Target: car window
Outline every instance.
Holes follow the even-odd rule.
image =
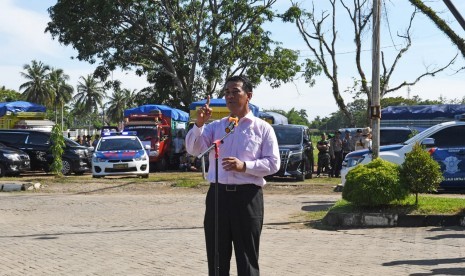
[[[5,143],[8,144],[18,144],[20,145],[25,143],[27,137],[27,133],[19,133],[15,132],[11,133],[5,132],[1,132],[0,135],[0,141]]]
[[[139,150],[143,149],[141,144],[137,139],[133,138],[129,138],[127,139],[103,139],[100,143],[97,149],[97,151],[107,151],[126,150]]]
[[[298,145],[302,143],[302,130],[299,128],[283,128],[279,127],[281,128],[275,128],[275,133],[277,137],[278,143],[280,145]]]
[[[50,136],[46,134],[42,133],[31,133],[27,141],[27,144],[40,145],[46,145],[50,144]]]
[[[65,137],[65,145],[68,146],[73,147],[82,146],[82,145],[71,139]]]
[[[434,138],[436,146],[441,148],[458,147],[465,147],[465,126],[463,125],[460,125],[456,126],[452,126],[441,130],[430,136],[430,138]]]
[[[409,136],[412,132],[411,130],[407,129],[380,129],[380,145],[384,145],[397,144],[405,142],[409,137]]]

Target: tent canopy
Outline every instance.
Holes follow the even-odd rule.
[[[189,120],[189,115],[188,113],[181,110],[164,105],[156,105],[152,104],[150,105],[143,105],[135,108],[127,109],[124,112],[124,116],[127,117],[130,115],[137,114],[145,114],[149,113],[154,110],[160,110],[163,116],[165,116],[169,117],[173,120],[177,121],[188,122]]]
[[[19,112],[45,112],[46,108],[45,107],[41,105],[23,101],[16,101],[14,102],[6,102],[0,103],[0,117],[6,115],[8,111],[9,112],[16,114]]]
[[[405,106],[390,106],[382,109],[381,114],[381,120],[423,120],[441,118],[448,118],[453,120],[456,115],[465,114],[465,105],[455,104],[443,104],[441,105],[427,105]]]

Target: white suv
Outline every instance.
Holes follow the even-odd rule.
[[[465,189],[465,121],[452,121],[439,124],[431,127],[425,130],[406,141],[402,144],[396,145],[380,146],[379,157],[383,159],[400,165],[404,162],[405,154],[411,151],[414,144],[418,142],[425,146],[432,156],[440,165],[445,180],[440,184],[440,188],[445,189]],[[370,150],[362,150],[349,153],[346,157],[343,163],[343,167],[341,171],[342,185],[345,185],[345,178],[349,170],[359,164],[366,164],[372,160],[372,154]]]

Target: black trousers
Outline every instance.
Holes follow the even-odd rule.
[[[238,276],[259,275],[259,266],[258,262],[259,252],[260,238],[263,222],[264,209],[263,200],[263,193],[261,187],[252,184],[231,186],[223,184],[218,184],[218,241],[219,263],[219,275],[229,275],[233,245],[237,264]],[[206,208],[204,222],[204,226],[208,264],[209,275],[215,275],[215,269],[214,265],[215,255],[215,185],[211,184],[206,199]]]

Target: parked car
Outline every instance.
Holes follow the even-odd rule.
[[[31,170],[43,170],[48,172],[53,161],[53,156],[51,150],[52,143],[50,139],[51,133],[37,130],[0,129],[0,142],[1,142],[10,147],[25,151],[29,156]],[[62,162],[63,166],[62,171],[63,175],[68,175],[72,173],[81,174],[90,170],[91,154],[87,147],[82,146],[68,138],[65,138],[65,145],[64,152],[62,156]]]
[[[276,134],[278,142],[281,160],[281,165],[279,171],[272,176],[280,176],[293,177],[302,182],[305,178],[312,178],[313,168],[314,168],[313,147],[310,137],[309,127],[300,125],[272,125]]]
[[[135,132],[124,132],[120,133],[110,133],[106,136],[102,136],[94,150],[92,161],[92,177],[97,178],[113,175],[136,175],[147,179],[149,175],[149,156],[146,150],[150,150],[150,145],[144,146],[137,136]]]
[[[445,180],[440,184],[440,188],[445,189],[465,189],[465,116],[459,121],[454,121],[442,123],[431,127],[419,133],[401,144],[384,146],[380,147],[379,157],[399,165],[403,163],[405,158],[405,154],[410,152],[414,144],[417,142],[425,146],[430,153],[433,159],[439,163]],[[366,164],[372,160],[372,153],[368,150],[360,150],[348,154],[343,163],[343,168],[341,172],[343,186],[345,183],[345,178],[348,172],[358,164]]]
[[[16,176],[23,172],[30,170],[30,159],[27,153],[20,150],[14,148],[8,147],[2,143],[0,143],[0,177],[7,175],[12,175]]]

